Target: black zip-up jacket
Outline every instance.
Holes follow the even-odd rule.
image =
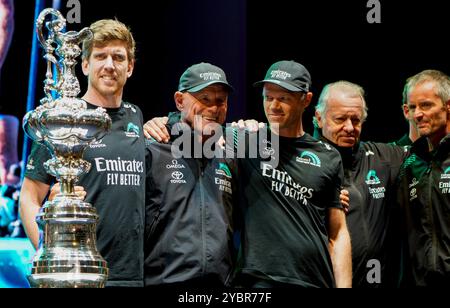
[[[426,138],[421,138],[414,143],[411,150],[411,156],[403,163],[400,180],[399,200],[404,212],[405,224],[408,246],[409,268],[413,284],[417,286],[450,286],[450,133],[440,143],[434,151],[429,152],[429,146]]]
[[[379,287],[394,287],[398,285],[400,266],[400,245],[399,210],[396,206],[395,186],[402,162],[407,154],[406,148],[383,143],[367,142],[360,142],[353,148],[340,147],[323,137],[320,131],[316,129],[315,137],[334,146],[341,154],[344,170],[344,177],[343,188],[349,191],[350,197],[350,205],[347,217],[347,223],[351,238],[352,249],[353,287],[362,287],[366,288]]]
[[[183,283],[201,286],[221,286],[230,284],[235,257],[235,251],[233,243],[233,206],[237,193],[235,184],[237,167],[234,160],[223,158],[174,158],[171,151],[172,145],[180,141],[181,136],[172,136],[168,144],[153,142],[148,145],[150,169],[147,178],[146,231],[145,254],[145,286]]]

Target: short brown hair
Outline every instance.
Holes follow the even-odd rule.
[[[132,34],[130,30],[126,25],[121,22],[117,20],[108,19],[105,19],[94,22],[90,27],[94,35],[93,39],[89,40],[85,40],[83,43],[82,56],[83,60],[89,58],[92,52],[94,46],[99,47],[103,47],[109,42],[113,40],[118,40],[122,41],[126,44],[127,54],[129,61],[135,60],[135,54],[136,44]]]

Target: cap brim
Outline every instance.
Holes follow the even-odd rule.
[[[221,81],[210,81],[210,82],[193,87],[189,89],[186,89],[185,91],[194,93],[200,91],[205,88],[211,85],[216,84],[222,84],[226,86],[230,92],[234,91],[234,90],[228,83]]]
[[[270,83],[275,84],[284,88],[290,91],[295,92],[307,92],[305,89],[297,87],[285,82],[278,80],[268,79],[264,79],[266,80],[259,81],[253,84],[253,86],[259,86],[265,83]]]

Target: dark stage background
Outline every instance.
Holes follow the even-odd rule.
[[[400,109],[402,88],[406,78],[424,69],[433,68],[450,74],[450,66],[446,44],[448,38],[447,11],[442,0],[429,0],[425,2],[395,1],[381,0],[381,24],[367,24],[367,0],[341,1],[294,1],[278,0],[274,1],[238,0],[167,0],[158,2],[98,0],[81,0],[81,24],[68,24],[68,30],[78,30],[96,20],[116,17],[131,27],[138,45],[136,70],[126,87],[125,99],[140,106],[146,119],[174,110],[172,95],[176,89],[179,76],[190,65],[201,61],[210,62],[222,67],[236,90],[230,98],[228,121],[240,118],[253,118],[264,120],[260,90],[251,86],[253,82],[262,79],[269,65],[278,60],[293,59],[305,65],[312,74],[315,104],[322,88],[327,83],[344,79],[360,84],[366,89],[369,116],[363,130],[363,140],[388,141],[399,138],[407,128]],[[1,73],[0,94],[0,113],[15,115],[21,119],[25,113],[33,26],[34,0],[16,0],[15,31],[12,44]],[[43,95],[44,60],[40,58],[36,97],[40,99]],[[307,131],[312,132],[311,118],[314,110],[311,106],[303,119]],[[84,76],[78,70],[83,93],[86,86]],[[67,14],[67,1],[63,0],[61,12]]]

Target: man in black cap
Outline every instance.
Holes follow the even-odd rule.
[[[236,201],[236,161],[208,154],[203,150],[213,131],[220,132],[226,116],[229,92],[232,90],[222,69],[208,63],[199,63],[188,68],[181,76],[178,89],[174,95],[175,104],[180,113],[169,118],[168,129],[171,134],[169,144],[150,142],[149,169],[147,176],[147,187],[145,261],[145,286],[157,285],[210,287],[229,285],[235,258],[233,251],[233,205]]]
[[[269,123],[271,131],[279,136],[279,150],[268,140],[268,148],[272,149],[272,156],[278,151],[279,161],[276,167],[271,164],[272,158],[267,159],[261,158],[239,160],[241,187],[246,187],[241,204],[245,222],[242,237],[237,283],[246,287],[266,287],[289,286],[318,287],[351,287],[351,264],[350,241],[343,210],[339,201],[340,187],[342,180],[342,164],[338,152],[313,138],[303,130],[302,116],[312,99],[310,74],[304,66],[293,61],[278,61],[270,67],[264,79],[256,84],[262,84],[265,113]]]
[[[270,67],[264,80],[256,84],[264,84],[263,92],[265,113],[270,124],[270,131],[279,137],[279,141],[264,139],[265,151],[270,157],[263,157],[238,159],[239,171],[239,186],[243,191],[240,203],[244,222],[242,231],[240,256],[237,271],[237,284],[246,287],[271,287],[292,286],[315,287],[351,287],[351,265],[350,242],[343,212],[339,200],[340,187],[342,180],[342,165],[338,152],[326,145],[319,142],[303,131],[302,114],[312,99],[310,74],[303,65],[292,61],[280,61]],[[164,140],[166,136],[161,128],[160,140]],[[148,132],[157,137],[156,128]],[[239,148],[240,144],[235,144],[235,148]],[[274,165],[275,160],[279,166]]]

